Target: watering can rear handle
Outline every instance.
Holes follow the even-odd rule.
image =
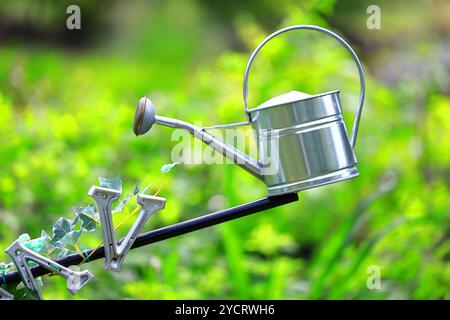
[[[360,79],[360,93],[358,105],[352,130],[351,141],[350,141],[353,148],[355,147],[361,114],[365,95],[365,77],[361,62],[352,48],[345,40],[335,33],[327,29],[312,25],[294,25],[278,30],[270,35],[261,42],[253,52],[248,62],[245,70],[243,86],[243,94],[245,109],[251,123],[250,116],[248,112],[248,77],[251,65],[258,52],[271,39],[283,33],[293,30],[299,29],[314,30],[327,34],[338,41],[348,50],[357,66]]]

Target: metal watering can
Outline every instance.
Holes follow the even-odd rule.
[[[261,42],[251,55],[245,70],[243,89],[243,96],[248,122],[223,125],[206,128],[201,128],[180,120],[156,115],[153,103],[146,97],[141,98],[136,109],[133,129],[136,136],[148,132],[154,123],[166,126],[185,130],[231,160],[266,184],[269,196],[291,193],[352,178],[358,175],[354,150],[365,93],[365,84],[363,68],[355,52],[346,41],[332,31],[314,25],[295,25],[276,31]],[[248,109],[248,77],[251,65],[259,50],[271,39],[283,33],[297,29],[319,31],[339,41],[350,53],[357,66],[360,79],[360,93],[358,106],[350,140],[343,119],[338,90],[314,95],[309,95],[295,90],[273,98],[254,108]],[[254,128],[258,152],[258,161],[206,132],[206,129],[234,127],[249,124]]]

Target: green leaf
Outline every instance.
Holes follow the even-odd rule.
[[[101,177],[97,178],[99,179],[100,187],[116,190],[122,192],[122,183],[119,175],[112,179],[110,179]]]
[[[44,237],[49,239],[50,241],[51,238],[46,231],[42,230],[41,233],[41,237]]]
[[[53,226],[53,237],[51,241],[52,244],[55,244],[61,239],[68,233],[71,231],[71,224],[67,218],[61,217],[56,222]]]
[[[160,170],[162,174],[164,174],[170,172],[172,168],[173,168],[177,165],[181,163],[179,162],[174,162],[176,163],[167,164],[163,165]]]
[[[110,212],[113,214],[120,212],[121,212],[132,195],[131,193],[127,195],[125,199],[121,200],[120,203]]]
[[[72,253],[72,251],[66,248],[62,247],[57,247],[53,246],[51,251],[49,251],[49,255],[48,257],[53,260],[67,256],[67,255]]]
[[[78,240],[82,233],[82,231],[80,230],[73,230],[64,235],[64,237],[59,241],[58,242],[63,245],[63,247],[67,246],[68,245],[74,245]]]
[[[91,232],[96,230],[96,227],[99,222],[99,216],[96,208],[93,204],[89,204],[88,206],[84,208],[80,207],[73,208],[75,215],[76,213],[76,217],[72,223],[73,228],[75,226],[76,222],[81,221],[81,229],[86,231]]]
[[[51,238],[44,230],[42,230],[40,239],[42,239],[42,247],[39,252],[39,253],[45,255],[43,256],[48,256],[49,252],[53,246],[50,243],[52,239]]]
[[[38,237],[40,238],[33,239],[29,241],[24,244],[25,246],[26,247],[34,252],[39,253],[45,253],[47,250],[48,245],[49,241],[49,238],[43,237]]]
[[[139,184],[141,183],[138,181],[135,185],[135,186],[132,193],[134,194],[132,195],[137,195],[140,191]]]
[[[26,288],[23,282],[22,281],[17,285],[16,290],[25,290]]]
[[[49,235],[44,231],[42,231],[41,235],[42,236],[35,239],[30,239],[30,237],[27,233],[20,235],[18,239],[20,243],[26,247],[34,252],[46,255],[45,254],[48,250],[50,239]]]
[[[23,233],[25,234],[21,234],[18,238],[19,243],[23,245],[27,242],[30,241],[31,238],[30,237],[27,233]]]
[[[133,190],[134,191],[130,193],[122,200],[120,202],[111,212],[113,214],[117,213],[122,211],[126,204],[129,200],[131,198],[137,194],[138,194],[140,190],[138,186],[139,185],[139,181],[135,186]]]
[[[117,213],[122,211],[127,203],[131,198],[135,196],[140,192],[139,183],[140,182],[137,182],[132,192],[130,193],[122,200],[120,202],[111,212],[113,214]]]

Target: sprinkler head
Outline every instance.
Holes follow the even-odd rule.
[[[133,130],[136,136],[141,135],[145,133],[150,130],[152,126],[155,122],[155,109],[153,104],[150,99],[144,96],[140,99],[136,109],[133,126]]]

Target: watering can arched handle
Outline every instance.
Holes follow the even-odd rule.
[[[250,116],[248,112],[248,75],[253,61],[260,49],[271,39],[281,34],[292,30],[301,29],[318,31],[327,34],[338,41],[348,50],[357,66],[360,79],[360,93],[357,111],[355,117],[350,141],[353,149],[355,147],[358,130],[365,94],[365,77],[361,62],[352,48],[345,40],[335,33],[327,29],[312,25],[294,25],[279,30],[273,33],[263,40],[255,49],[250,57],[245,70],[243,85],[243,94],[245,109],[251,123]]]

